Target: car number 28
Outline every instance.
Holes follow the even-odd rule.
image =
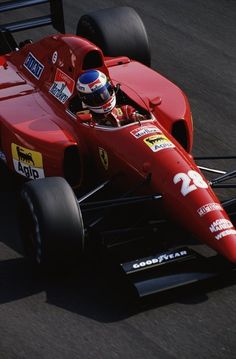
[[[190,170],[186,173],[179,173],[174,176],[173,181],[176,184],[182,181],[181,192],[182,195],[185,196],[187,195],[198,188],[207,188],[208,186],[208,184],[206,182],[199,173],[193,170]]]

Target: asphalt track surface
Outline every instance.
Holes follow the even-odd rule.
[[[156,297],[151,303],[135,304],[126,300],[126,293],[121,291],[113,282],[113,278],[106,274],[99,262],[85,264],[80,276],[76,272],[72,277],[34,278],[21,255],[21,246],[18,234],[14,193],[6,188],[1,188],[0,225],[1,230],[0,255],[0,359],[22,358],[27,359],[73,359],[154,358],[236,358],[236,280],[226,278],[201,285],[189,287]],[[152,67],[174,82],[185,91],[191,103],[195,128],[194,155],[236,154],[236,28],[235,24],[236,12],[236,2],[232,0],[201,0],[115,1],[82,1],[64,0],[67,33],[74,33],[78,17],[92,9],[121,5],[133,6],[143,19],[149,35],[152,52]],[[51,31],[50,27],[34,31],[35,39]],[[7,17],[0,15],[0,23]],[[35,14],[41,14],[41,6]],[[221,166],[228,166],[225,162]],[[235,163],[228,165],[234,167]]]

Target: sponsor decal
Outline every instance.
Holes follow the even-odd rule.
[[[175,259],[178,259],[186,256],[190,254],[186,251],[188,250],[181,250],[179,251],[164,253],[160,255],[152,257],[149,257],[140,261],[137,261],[132,265],[133,269],[137,269],[142,268],[153,265],[157,265],[171,261]]]
[[[201,217],[210,212],[217,210],[222,210],[222,206],[220,204],[216,203],[209,203],[204,205],[196,211],[198,212],[198,213],[200,217]]]
[[[109,161],[108,162],[108,157],[107,153],[103,148],[99,147],[99,153],[100,159],[106,171],[108,169]]]
[[[75,84],[74,80],[71,78],[61,70],[57,68],[54,80],[54,82],[49,90],[49,94],[50,93],[55,97],[62,103],[65,103],[73,93]]]
[[[138,139],[139,138],[152,133],[161,133],[161,131],[155,126],[141,126],[143,127],[139,127],[131,131],[131,133],[134,137]]]
[[[5,155],[1,150],[0,153],[0,160],[6,163],[7,163],[7,160]]]
[[[14,168],[16,172],[28,178],[33,179],[45,178],[44,171],[43,167],[42,154],[39,152],[33,151],[30,149],[25,148],[16,144],[12,143],[11,146]]]
[[[52,56],[52,63],[55,64],[56,63],[58,58],[58,54],[57,51],[55,51]]]
[[[117,112],[117,116],[123,116],[124,115],[122,109],[118,107],[116,108]]]
[[[236,235],[236,230],[232,229],[228,229],[230,230],[226,230],[222,232],[221,232],[214,237],[216,238],[214,239],[219,240],[226,236],[231,235]]]
[[[43,71],[44,67],[44,65],[39,62],[35,56],[31,53],[29,53],[23,65],[35,78],[39,80]]]
[[[174,148],[176,146],[163,134],[158,134],[151,136],[144,139],[145,144],[149,146],[153,152],[157,152],[161,150],[170,148]]]
[[[110,100],[102,106],[102,108],[105,114],[106,113],[108,112],[111,111],[114,106],[113,105],[113,99]]]
[[[228,229],[233,227],[233,226],[232,222],[226,219],[222,218],[223,219],[218,219],[213,222],[209,228],[211,232],[212,233],[223,230]]]
[[[88,87],[92,90],[90,91],[94,91],[102,87],[103,85],[103,84],[100,80],[99,78],[97,79],[93,82],[88,84]]]

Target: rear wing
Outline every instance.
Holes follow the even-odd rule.
[[[60,33],[65,33],[65,27],[64,20],[63,7],[62,0],[15,0],[9,1],[0,4],[0,14],[6,11],[10,11],[42,4],[50,3],[50,14],[44,16],[15,22],[6,24],[0,24],[1,29],[4,29],[10,32],[15,32],[29,29],[42,26],[51,25]]]
[[[0,4],[0,14],[8,11],[12,11],[25,8],[43,4],[50,4],[50,13],[47,15],[28,19],[10,23],[0,24],[0,55],[16,50],[17,45],[12,35],[12,33],[30,29],[43,26],[52,25],[57,31],[61,33],[65,33],[65,25],[64,20],[63,5],[62,0],[13,0],[9,1],[6,1]]]

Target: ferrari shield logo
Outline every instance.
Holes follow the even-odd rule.
[[[109,164],[108,160],[108,156],[107,153],[103,148],[99,147],[99,153],[100,159],[106,171],[108,168],[108,164]]]

